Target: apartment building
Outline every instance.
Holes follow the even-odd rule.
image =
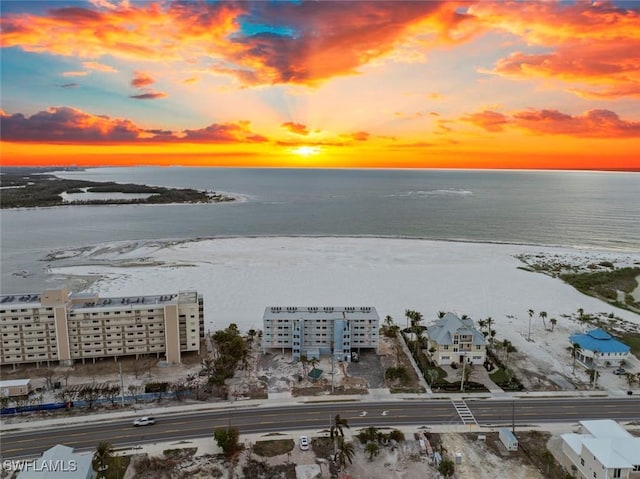
[[[32,363],[57,362],[61,364],[71,364],[77,360],[85,361],[105,357],[136,356],[150,354],[164,357],[169,364],[181,363],[181,352],[200,350],[200,340],[204,334],[203,301],[202,296],[193,291],[161,295],[101,298],[96,294],[69,294],[66,288],[46,290],[42,294],[0,295],[0,365]]]
[[[429,353],[438,365],[446,365],[465,362],[473,364],[483,364],[486,358],[486,342],[484,336],[475,328],[471,319],[462,319],[450,312],[427,327],[426,332],[428,337]]]
[[[616,422],[612,420],[588,420],[579,422],[581,431],[577,433],[570,433],[561,435],[563,453],[560,457],[560,463],[576,477],[583,479],[640,479],[640,437],[634,437]]]
[[[354,351],[359,353],[362,348],[379,350],[379,317],[375,308],[371,307],[266,307],[263,317],[263,353],[271,349],[291,350],[293,359],[299,359],[302,354],[310,358],[318,358],[322,355],[334,355],[335,359],[350,362]]]

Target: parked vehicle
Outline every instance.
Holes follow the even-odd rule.
[[[155,418],[151,417],[143,417],[135,420],[134,419],[133,426],[136,426],[134,427],[151,425],[155,424]]]
[[[309,449],[309,440],[307,436],[301,436],[299,439],[299,445],[301,450],[305,451]]]
[[[616,375],[622,375],[626,374],[626,370],[623,368],[618,368],[612,372]]]

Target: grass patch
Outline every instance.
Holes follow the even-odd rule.
[[[620,341],[629,346],[633,355],[638,356],[640,355],[640,334],[635,333],[625,332],[609,331],[611,335]]]
[[[640,268],[636,267],[627,267],[608,271],[600,271],[591,273],[561,274],[560,278],[580,291],[585,294],[599,298],[617,306],[634,311],[640,311],[640,303],[636,301],[632,298],[631,294],[638,286],[638,282],[636,278],[640,275]],[[618,301],[618,291],[624,292],[624,302]]]
[[[257,455],[265,457],[272,457],[288,453],[293,450],[295,444],[292,439],[279,439],[280,440],[257,441],[253,447],[253,452]]]
[[[120,479],[124,477],[126,471],[129,466],[130,462],[130,456],[114,456],[107,459],[106,464],[108,467],[107,469],[98,473],[96,477],[107,479]],[[97,466],[94,461],[93,467],[97,471]]]
[[[508,381],[508,377],[504,369],[500,368],[493,373],[489,374],[490,379],[495,383],[498,384],[503,383]]]

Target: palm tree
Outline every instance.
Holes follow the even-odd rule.
[[[348,420],[340,416],[340,414],[336,414],[333,420],[330,430],[330,435],[331,439],[337,438],[339,436],[343,438],[344,436],[344,432],[343,428],[351,428],[348,424]]]
[[[573,358],[573,368],[572,372],[575,373],[575,365],[578,355],[582,348],[581,347],[578,343],[573,343],[572,345],[571,354]]]
[[[478,325],[480,329],[481,333],[483,331],[485,326],[486,326],[486,321],[481,319],[482,320],[478,320]]]
[[[342,439],[341,437],[338,451],[335,458],[337,463],[339,464],[341,470],[346,467],[348,461],[351,465],[355,452],[355,448],[351,442],[345,442],[343,437]]]
[[[365,449],[369,456],[369,460],[372,461],[374,457],[378,456],[380,450],[379,446],[377,442],[368,442],[365,448]]]
[[[493,317],[487,317],[486,320],[485,319],[487,329],[491,330],[491,326],[494,322],[495,321],[491,318]]]
[[[94,459],[97,466],[98,472],[103,471],[107,469],[107,463],[113,456],[113,449],[111,444],[107,441],[101,441],[97,446],[94,455]]]
[[[584,309],[583,308],[579,308],[577,311],[579,319],[579,320],[583,320],[584,313]]]
[[[544,311],[540,311],[539,313],[539,317],[542,319],[545,331],[547,329],[546,325],[546,321],[545,320],[547,316],[547,313]]]
[[[554,328],[557,322],[557,320],[556,318],[552,318],[550,320],[551,326],[551,330],[553,333],[554,329]]]
[[[302,366],[305,379],[308,375],[308,367],[307,367],[309,360],[308,362],[308,358],[306,354],[301,354],[299,360]]]
[[[531,321],[534,314],[534,310],[530,309],[528,310],[529,320],[528,337],[528,341],[531,341]]]
[[[507,363],[509,359],[509,355],[514,352],[517,352],[517,349],[510,341],[505,348],[506,352],[506,361]]]
[[[628,372],[625,374],[625,378],[628,384],[628,385],[630,389],[636,381],[636,376],[632,373]]]
[[[437,315],[438,319],[442,319],[446,314],[446,312],[444,311],[438,311]]]
[[[390,327],[393,325],[393,320],[391,316],[389,315],[388,314],[385,318],[384,322],[385,326]]]

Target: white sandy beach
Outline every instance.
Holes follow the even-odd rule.
[[[586,314],[609,313],[640,326],[640,315],[611,306],[599,300],[582,294],[562,281],[543,274],[524,271],[517,267],[525,265],[514,256],[524,253],[582,266],[607,260],[619,267],[640,263],[640,254],[604,252],[566,248],[517,245],[444,242],[412,239],[267,237],[263,238],[233,238],[178,242],[144,242],[110,243],[87,249],[59,252],[59,257],[73,257],[85,266],[59,267],[52,261],[52,287],[58,275],[96,275],[100,277],[89,289],[103,296],[158,294],[194,289],[204,294],[206,328],[213,331],[234,322],[243,330],[260,327],[265,306],[316,306],[335,305],[376,307],[381,319],[390,314],[400,325],[405,324],[404,311],[410,309],[421,311],[429,324],[440,310],[466,314],[475,320],[493,317],[498,339],[507,338],[533,361],[533,370],[545,375],[554,370],[565,376],[572,374],[567,359],[568,334],[586,329],[586,325],[568,317],[582,307]],[[558,321],[554,332],[545,331],[538,314],[542,310]],[[532,342],[527,342],[529,309],[534,309]]]

